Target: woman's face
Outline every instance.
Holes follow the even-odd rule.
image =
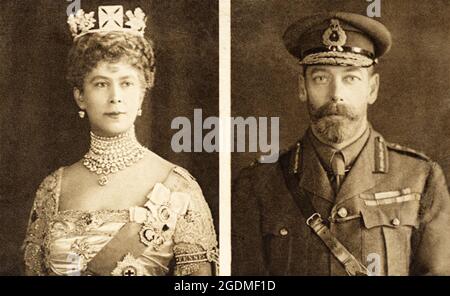
[[[82,92],[75,87],[74,94],[77,103],[81,110],[85,110],[89,119],[92,131],[99,136],[111,137],[125,132],[133,126],[138,111],[141,107],[145,93],[145,89],[140,78],[140,74],[139,70],[125,62],[110,63],[110,62],[101,61],[97,65],[85,78]]]

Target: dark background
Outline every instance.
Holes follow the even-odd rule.
[[[393,37],[393,46],[390,52],[381,58],[378,68],[381,78],[378,100],[369,108],[369,119],[375,128],[385,136],[388,141],[398,143],[426,153],[430,157],[442,165],[449,181],[450,175],[450,94],[449,90],[450,82],[450,1],[446,0],[420,1],[410,0],[381,0],[381,18],[375,18],[387,26]],[[281,39],[285,29],[298,18],[316,13],[330,11],[348,11],[366,15],[366,9],[370,3],[365,0],[242,0],[232,2],[232,104],[233,116],[280,116],[280,148],[286,149],[302,136],[309,122],[306,106],[297,99],[297,78],[301,70],[296,60],[285,49]],[[235,178],[239,170],[252,162],[258,153],[233,153],[232,173]]]
[[[76,105],[73,99],[72,92],[65,80],[67,54],[72,41],[68,28],[66,10],[70,2],[63,0],[29,0],[25,1],[2,1],[0,16],[0,173],[0,275],[20,274],[22,260],[19,248],[24,238],[26,226],[35,191],[44,177],[61,166],[70,164],[80,159],[89,147],[89,127],[87,119],[78,118]],[[218,1],[169,0],[123,1],[93,1],[81,0],[81,8],[87,12],[94,11],[97,18],[97,5],[123,5],[125,11],[140,6],[148,16],[146,33],[155,43],[157,65],[155,86],[147,97],[143,110],[143,116],[136,121],[136,132],[140,141],[162,157],[189,170],[197,179],[210,206],[218,231],[218,153],[174,153],[170,147],[171,136],[177,131],[170,128],[171,120],[178,115],[193,118],[193,108],[203,108],[203,116],[218,116]]]

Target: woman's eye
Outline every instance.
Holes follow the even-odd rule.
[[[129,87],[134,85],[134,83],[130,81],[125,81],[121,84],[125,87]]]
[[[95,85],[95,87],[101,88],[105,88],[107,85],[107,83],[105,82],[96,82]]]

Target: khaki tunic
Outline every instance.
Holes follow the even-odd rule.
[[[276,164],[256,164],[243,170],[233,187],[232,204],[232,275],[346,275],[345,270],[322,242],[305,223],[306,219],[302,214],[286,186],[282,169],[281,162],[285,161],[290,169],[297,170],[300,175],[299,186],[310,194],[314,208],[328,222],[332,234],[358,259],[374,274],[385,275],[450,275],[450,199],[444,175],[439,165],[418,152],[398,145],[387,143],[379,133],[372,131],[370,137],[347,176],[336,196],[325,171],[306,136],[294,147],[282,155]]]

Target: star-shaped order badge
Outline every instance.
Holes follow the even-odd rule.
[[[187,210],[190,199],[190,195],[182,192],[172,192],[161,183],[156,183],[151,193],[147,196],[149,200],[144,206],[150,213],[149,217],[145,219],[144,215],[140,209],[135,209],[133,212],[133,218],[140,218],[139,220],[143,222],[143,226],[139,234],[141,242],[147,246],[152,247],[157,250],[166,242],[170,240],[176,225],[177,219],[179,216],[184,214]]]
[[[136,259],[129,253],[124,257],[123,261],[118,262],[117,267],[112,271],[111,275],[116,276],[143,276],[145,272],[145,267]]]

